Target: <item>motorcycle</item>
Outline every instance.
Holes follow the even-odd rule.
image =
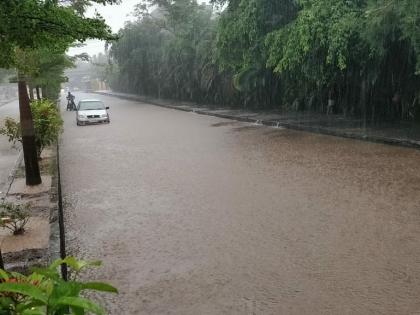
[[[66,111],[75,111],[76,109],[76,103],[75,105],[74,99],[67,99],[68,101],[66,109]]]

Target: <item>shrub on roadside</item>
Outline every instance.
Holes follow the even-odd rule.
[[[58,110],[54,103],[48,100],[43,100],[39,101],[35,101],[31,103],[31,109],[33,117],[36,137],[36,143],[38,151],[38,157],[44,148],[50,145],[56,141],[58,136],[61,132],[63,123],[62,119]]]
[[[62,129],[63,122],[59,112],[54,103],[46,99],[31,102],[31,110],[33,118],[38,156],[39,158],[43,149],[55,142]],[[0,133],[8,137],[9,140],[14,146],[18,141],[21,142],[21,138],[20,123],[12,118],[7,117],[4,122],[4,127],[0,128]]]
[[[100,306],[89,299],[79,296],[87,290],[92,290],[113,293],[118,293],[117,289],[108,284],[100,282],[82,282],[77,280],[77,277],[80,272],[88,267],[99,266],[101,262],[94,262],[78,261],[73,257],[68,257],[63,260],[57,260],[48,267],[43,269],[39,268],[33,270],[33,273],[27,276],[14,272],[8,273],[0,268],[0,315],[52,315],[73,314],[77,315],[91,313],[103,315],[106,311]],[[74,273],[74,278],[68,281],[64,281],[60,276],[58,269],[64,262]]]
[[[25,231],[25,227],[29,219],[29,205],[21,205],[8,202],[0,204],[0,227],[10,230],[14,235],[22,235]]]
[[[4,121],[4,126],[0,128],[0,135],[3,135],[8,137],[8,141],[11,142],[14,148],[17,142],[21,142],[21,134],[20,123],[12,118],[8,117],[6,117]]]

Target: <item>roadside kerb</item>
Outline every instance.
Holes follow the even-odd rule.
[[[341,130],[335,130],[318,126],[311,126],[295,123],[291,123],[278,120],[261,120],[244,116],[238,116],[231,114],[224,114],[202,109],[196,109],[196,107],[185,105],[174,105],[159,103],[157,100],[135,95],[117,93],[101,91],[96,91],[92,93],[108,96],[111,96],[124,99],[148,103],[156,106],[188,112],[193,112],[199,114],[234,120],[243,122],[256,123],[266,126],[273,127],[281,127],[294,130],[303,131],[320,134],[339,137],[352,139],[399,146],[420,149],[420,141],[386,137],[349,132]]]
[[[43,180],[42,185],[32,186],[26,186],[23,165],[23,154],[21,149],[19,156],[11,173],[9,179],[7,193],[4,198],[7,201],[18,203],[30,203],[31,213],[27,231],[23,235],[17,236],[10,235],[9,232],[1,231],[2,247],[2,251],[3,257],[7,270],[12,271],[27,272],[32,266],[45,266],[57,257],[59,238],[58,232],[57,207],[57,178],[56,156],[53,147],[43,151],[42,156],[42,160],[44,164],[44,168],[41,172]]]
[[[18,157],[17,158],[13,168],[9,174],[5,187],[4,196],[0,198],[1,199],[5,199],[5,198],[8,194],[10,190],[14,180],[17,172],[23,160],[23,150],[21,149],[19,149]]]

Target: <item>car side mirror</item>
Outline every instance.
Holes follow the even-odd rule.
[[[107,111],[109,108],[110,107],[106,107]]]

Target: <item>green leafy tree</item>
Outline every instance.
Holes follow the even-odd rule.
[[[267,36],[266,44],[269,49],[268,65],[284,77],[293,79],[287,84],[292,87],[289,91],[291,95],[285,95],[286,99],[298,94],[303,89],[304,95],[313,94],[318,100],[319,110],[325,111],[327,98],[334,98],[338,104],[336,110],[364,117],[366,121],[370,115],[372,122],[379,117],[385,118],[402,116],[402,113],[396,113],[395,108],[402,105],[395,104],[399,93],[406,102],[413,102],[416,87],[419,82],[415,74],[414,46],[412,44],[415,34],[408,35],[404,21],[408,16],[391,1],[343,1],[321,0],[311,1],[301,0],[299,12],[296,19],[284,28],[274,31]]]
[[[326,91],[333,90],[340,81],[349,65],[354,60],[363,60],[362,55],[367,55],[367,51],[360,41],[361,16],[363,15],[363,9],[357,1],[346,1],[318,0],[316,1],[300,1],[301,8],[296,19],[285,27],[274,31],[267,36],[266,43],[269,49],[268,66],[272,67],[276,73],[283,74],[287,81],[292,87],[285,96],[286,102],[295,97],[302,97],[300,90],[304,94],[314,93],[321,103],[325,103]],[[354,74],[349,72],[350,77]]]
[[[412,120],[420,117],[420,77],[419,73],[420,55],[420,1],[414,0],[222,0],[211,1],[222,11],[213,10],[190,0],[149,0],[148,4],[156,5],[159,9],[149,12],[146,5],[139,5],[137,9],[138,20],[129,24],[120,31],[121,41],[112,44],[110,55],[114,71],[108,74],[114,89],[126,92],[222,105],[259,108],[274,107],[284,110],[334,113],[363,118],[365,122],[373,123],[391,120]]]
[[[96,38],[109,40],[114,38],[109,27],[105,23],[103,18],[98,15],[93,18],[86,18],[83,14],[85,6],[93,2],[104,3],[115,3],[115,0],[98,0],[94,1],[76,0],[72,1],[44,0],[23,0],[19,1],[8,0],[0,2],[0,67],[11,68],[16,67],[18,71],[19,104],[26,175],[26,184],[31,185],[41,184],[41,180],[36,152],[35,135],[26,87],[27,74],[34,71],[30,64],[23,62],[33,49],[47,49],[57,54],[63,53],[75,41],[84,41],[90,38]]]
[[[37,99],[40,100],[40,90],[42,90],[43,97],[53,100],[57,100],[61,87],[61,83],[68,81],[64,74],[64,69],[75,67],[73,60],[61,52],[55,52],[44,48],[42,49],[37,49],[30,52],[33,63],[32,69],[27,74],[29,90],[32,94],[33,89],[36,88]],[[34,99],[33,94],[31,98]]]
[[[254,0],[249,1],[244,0],[240,1],[230,1],[220,20],[217,37],[216,48],[216,61],[221,68],[233,74],[233,83],[237,90],[241,92],[242,97],[245,107],[248,103],[258,107],[269,106],[278,99],[278,94],[279,78],[275,77],[271,69],[267,68],[267,50],[265,44],[265,40],[268,33],[287,24],[296,17],[297,7],[294,0],[281,0],[264,1]]]
[[[152,2],[161,6],[149,14],[143,6],[138,7],[137,12],[139,18],[137,22],[129,23],[119,34],[120,40],[112,44],[111,51],[111,56],[118,65],[118,82],[113,86],[122,90],[160,97],[169,97],[190,100],[205,99],[212,85],[214,74],[211,67],[212,59],[211,55],[214,36],[215,24],[211,8],[206,5],[200,5],[195,1],[180,0],[171,2]]]

